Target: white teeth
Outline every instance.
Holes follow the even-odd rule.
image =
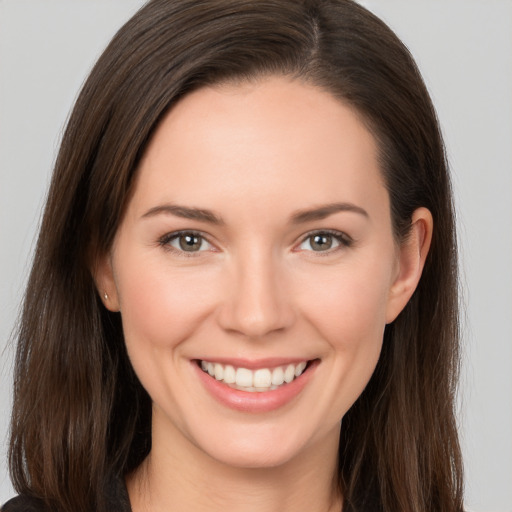
[[[220,363],[214,363],[202,360],[200,363],[201,369],[217,380],[222,381],[227,384],[236,389],[252,392],[258,392],[273,390],[286,383],[290,383],[304,372],[307,365],[306,360],[295,365],[290,363],[286,367],[266,368],[261,368],[253,371],[245,368],[235,368],[231,365],[224,365]]]
[[[272,385],[278,386],[283,384],[284,382],[284,372],[282,368],[278,367],[273,370],[272,375],[272,379],[271,381]]]
[[[214,366],[214,372],[216,381],[217,380],[223,380],[224,374],[224,369],[222,365],[218,363],[217,362]]]
[[[294,365],[291,364],[287,366],[285,371],[284,372],[284,379],[286,383],[288,383],[292,382],[295,376],[295,369]]]
[[[270,369],[259,369],[254,372],[253,381],[253,386],[257,388],[267,388],[271,386],[272,380],[272,375]]]
[[[237,386],[246,387],[252,387],[253,385],[253,373],[251,370],[243,368],[238,368],[236,371],[236,384]]]
[[[224,369],[224,377],[223,379],[225,383],[230,384],[234,384],[236,381],[236,375],[234,367],[230,365],[226,365]]]
[[[301,362],[296,366],[294,374],[296,378],[297,377],[300,376],[303,372],[307,364],[306,362]]]

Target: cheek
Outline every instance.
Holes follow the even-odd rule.
[[[118,274],[117,278],[124,337],[129,357],[135,371],[143,386],[156,403],[167,400],[174,404],[179,400],[174,391],[180,388],[183,366],[177,363],[184,358],[188,344],[182,342],[189,340],[211,308],[214,287],[205,288],[204,283],[213,281],[197,270],[172,268],[165,262],[165,258],[124,258],[122,264],[117,267]]]
[[[309,322],[329,345],[326,351],[326,370],[330,375],[330,382],[334,404],[323,404],[331,409],[335,421],[339,421],[362,393],[375,370],[381,351],[386,320],[386,305],[388,293],[389,274],[382,265],[369,265],[359,269],[352,267],[348,273],[340,272],[338,276],[326,282],[322,289],[311,294],[303,310],[309,312]]]
[[[383,265],[361,265],[361,267],[351,266],[330,274],[323,280],[312,283],[307,288],[309,293],[301,295],[302,310],[312,324],[316,326],[323,336],[339,349],[356,350],[366,343],[380,345],[386,321],[386,307],[389,290],[389,274]]]
[[[127,345],[135,343],[149,345],[156,349],[177,345],[190,335],[208,313],[211,302],[214,286],[205,287],[204,283],[212,283],[211,276],[205,276],[199,269],[177,269],[164,264],[160,261],[128,261],[119,270],[118,289],[123,327]]]

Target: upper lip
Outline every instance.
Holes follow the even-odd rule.
[[[298,364],[302,362],[308,362],[312,360],[311,358],[289,357],[276,357],[256,359],[236,358],[230,358],[218,357],[213,357],[196,358],[196,361],[204,361],[214,363],[219,363],[223,365],[230,365],[237,368],[255,369],[264,368],[272,368],[281,366],[285,366],[289,364]]]

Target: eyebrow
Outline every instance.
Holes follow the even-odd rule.
[[[332,203],[315,208],[298,211],[291,216],[291,224],[299,224],[324,219],[335,213],[342,212],[350,212],[359,214],[367,218],[369,218],[367,211],[360,207],[351,203],[342,202],[340,203]]]
[[[225,223],[221,218],[209,210],[192,207],[188,207],[169,204],[165,204],[154,207],[147,211],[141,218],[147,218],[162,214],[168,214],[187,219],[200,221],[216,225],[224,225]]]
[[[194,220],[216,225],[226,225],[223,219],[210,210],[169,204],[164,204],[152,208],[143,214],[142,218],[147,218],[162,214],[168,214],[187,219]],[[343,203],[332,203],[314,208],[304,210],[300,210],[292,214],[291,219],[291,224],[299,224],[324,219],[338,212],[350,212],[359,214],[369,219],[368,213],[362,208],[351,203],[341,202]]]

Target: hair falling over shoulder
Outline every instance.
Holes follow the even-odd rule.
[[[344,418],[339,451],[339,484],[344,497],[344,512],[380,511],[385,512],[462,511],[462,466],[454,408],[459,361],[459,346],[456,243],[451,188],[443,144],[434,108],[415,64],[407,49],[383,22],[351,0],[152,0],[121,28],[94,67],[77,100],[62,141],[49,192],[19,326],[10,445],[10,469],[16,491],[42,499],[50,511],[106,512],[105,483],[138,467],[151,448],[151,402],[132,369],[125,350],[120,316],[103,308],[91,274],[96,256],[108,252],[127,203],[139,161],[160,120],[175,103],[190,91],[211,84],[257,78],[264,75],[290,76],[321,87],[355,108],[378,141],[382,171],[391,202],[396,240],[406,236],[413,210],[424,205],[432,212],[435,225],[432,245],[419,286],[400,317],[386,327],[383,349],[377,368],[364,392]]]

